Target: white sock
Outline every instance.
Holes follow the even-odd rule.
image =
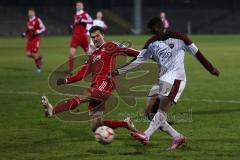
[[[163,125],[166,121],[166,117],[165,112],[164,112],[161,110],[159,110],[155,115],[150,123],[149,128],[144,132],[145,134],[148,138],[149,139],[152,134],[162,126],[162,123]]]
[[[173,127],[169,125],[167,121],[165,121],[165,124],[164,122],[160,128],[160,130],[164,131],[165,132],[169,135],[174,138],[177,137],[181,136],[181,134],[176,131]]]

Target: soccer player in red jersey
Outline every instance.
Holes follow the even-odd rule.
[[[26,52],[27,56],[34,59],[36,66],[37,70],[35,71],[40,72],[41,72],[42,61],[42,57],[40,56],[38,52],[40,44],[40,36],[46,29],[45,25],[43,23],[40,18],[36,17],[35,9],[31,8],[29,9],[28,10],[28,15],[29,19],[27,21],[27,30],[20,35],[23,37],[28,37],[28,39],[26,45]]]
[[[84,51],[88,54],[88,41],[87,30],[86,28],[87,24],[93,24],[93,21],[89,14],[82,9],[84,9],[84,5],[83,2],[79,1],[77,1],[76,4],[76,13],[74,16],[74,24],[72,25],[70,25],[70,29],[74,30],[73,31],[73,33],[70,45],[69,62],[69,72],[71,73],[73,69],[74,63],[74,58],[76,50],[77,47],[80,46],[82,47]]]
[[[114,129],[121,127],[127,128],[133,131],[137,131],[129,117],[123,121],[101,120],[105,107],[105,103],[110,96],[112,92],[116,86],[116,77],[109,77],[108,74],[111,71],[115,69],[116,61],[116,57],[124,53],[130,56],[136,57],[139,53],[139,51],[130,48],[122,47],[124,46],[115,42],[105,42],[104,37],[104,29],[98,26],[93,26],[90,30],[90,35],[96,48],[96,49],[89,57],[89,58],[78,73],[72,76],[65,79],[58,79],[57,83],[58,85],[71,84],[81,80],[91,73],[92,77],[91,87],[83,92],[81,95],[78,95],[54,107],[50,104],[46,96],[42,96],[42,103],[45,108],[45,112],[47,117],[51,117],[56,114],[74,109],[82,103],[88,102],[89,104],[88,108],[91,121],[91,127],[94,132],[99,126],[104,125]]]

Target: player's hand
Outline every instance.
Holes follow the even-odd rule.
[[[22,33],[21,34],[21,38],[22,38],[26,37],[26,33],[24,32]]]
[[[39,34],[36,30],[33,35],[35,36],[39,35]]]
[[[82,22],[82,18],[81,18],[76,22],[79,24],[83,23]]]
[[[57,81],[57,85],[61,85],[66,84],[66,79],[62,78],[59,78]]]
[[[120,75],[119,74],[118,70],[114,70],[110,72],[109,71],[108,76],[110,78],[116,76]]]
[[[70,25],[68,28],[68,32],[71,34],[73,30],[73,25]]]
[[[218,77],[220,74],[219,70],[216,68],[214,68],[211,72],[211,74]]]

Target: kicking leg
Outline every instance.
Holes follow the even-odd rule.
[[[81,103],[87,102],[91,101],[91,100],[90,96],[86,95],[79,95],[67,100],[65,100],[59,103],[54,107],[51,104],[46,96],[43,96],[41,101],[43,106],[44,106],[45,110],[45,116],[47,117],[51,117],[56,114],[67,111],[75,109]]]
[[[100,102],[90,102],[89,107],[89,112],[91,120],[95,123],[93,123],[91,123],[93,127],[92,126],[93,131],[97,128],[95,127],[99,127],[99,122],[98,124],[99,119],[98,117],[102,116],[104,112],[105,108],[105,104]],[[101,120],[101,125],[106,126],[107,126],[113,129],[122,128],[126,128],[134,132],[136,132],[137,131],[130,117],[128,117],[122,121],[114,120]],[[94,118],[96,117],[97,117],[95,121]],[[94,122],[98,122],[96,123]]]

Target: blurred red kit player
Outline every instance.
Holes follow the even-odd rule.
[[[129,48],[127,48],[122,45],[115,42],[105,42],[104,37],[104,29],[98,26],[93,26],[90,30],[90,35],[96,48],[96,49],[89,57],[89,58],[78,73],[72,76],[65,79],[58,79],[57,83],[58,85],[69,84],[79,81],[85,78],[87,75],[91,74],[92,78],[91,88],[87,89],[82,93],[62,103],[60,103],[54,107],[50,104],[46,96],[42,96],[42,103],[45,108],[46,114],[49,117],[62,112],[67,111],[74,109],[79,105],[83,103],[89,103],[88,107],[91,125],[92,130],[95,131],[98,127],[102,125],[107,126],[114,129],[120,127],[127,128],[133,131],[137,131],[130,119],[128,118],[124,121],[102,120],[102,116],[105,110],[105,103],[110,96],[112,92],[116,86],[116,81],[115,77],[109,77],[108,74],[111,71],[115,69],[116,61],[116,57],[124,53],[130,56],[136,57],[139,53],[139,51]]]
[[[42,58],[38,53],[38,52],[40,45],[40,36],[46,29],[45,25],[43,23],[40,18],[36,17],[35,12],[36,11],[32,8],[31,7],[28,11],[28,15],[29,19],[27,21],[27,30],[20,35],[23,37],[28,37],[28,39],[26,45],[26,52],[27,56],[34,59],[36,66],[37,70],[35,71],[40,72],[41,72]]]
[[[79,46],[81,46],[85,52],[86,53],[88,54],[88,43],[87,28],[86,30],[87,24],[93,24],[93,21],[89,14],[83,10],[84,6],[83,2],[79,1],[77,1],[76,4],[76,13],[74,16],[74,24],[72,25],[70,25],[70,30],[73,30],[73,33],[72,38],[70,44],[69,63],[69,72],[72,72],[74,64],[74,60],[73,60],[75,55],[76,49]]]

